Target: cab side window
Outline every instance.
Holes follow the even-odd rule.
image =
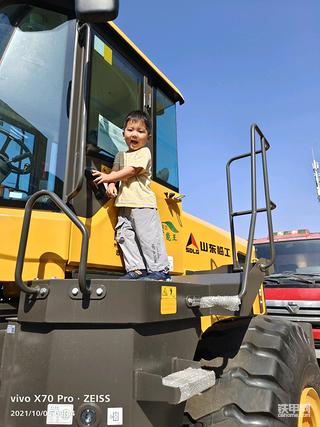
[[[127,147],[123,138],[123,126],[126,115],[133,110],[141,109],[143,96],[143,75],[137,70],[116,50],[110,45],[95,34],[93,42],[90,92],[87,137],[87,152],[91,155],[103,155],[109,157],[111,161],[118,151],[126,151]]]
[[[155,163],[155,175],[158,181],[171,188],[177,191],[179,187],[178,172],[177,138],[176,125],[176,106],[161,90],[157,89],[156,92],[156,140]]]
[[[2,8],[0,14],[0,67],[1,71],[0,88],[0,203],[11,206],[22,206],[29,196],[40,190],[50,190],[62,197],[65,172],[65,164],[68,136],[69,121],[67,108],[68,84],[72,79],[74,37],[75,33],[75,23],[64,14],[36,7],[21,4]],[[49,201],[43,197],[41,207],[52,209]]]

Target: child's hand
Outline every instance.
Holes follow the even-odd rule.
[[[109,178],[108,174],[98,171],[93,171],[92,174],[95,177],[94,182],[97,186],[98,185],[102,183],[109,183]]]
[[[117,189],[114,183],[109,183],[108,186],[107,191],[107,195],[111,198],[115,198],[117,195]]]

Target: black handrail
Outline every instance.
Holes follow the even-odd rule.
[[[270,247],[271,257],[270,261],[266,264],[260,264],[260,268],[264,271],[274,263],[275,253],[273,234],[272,218],[271,211],[277,206],[270,200],[269,182],[268,177],[266,151],[271,147],[269,143],[257,125],[253,124],[251,127],[251,152],[246,154],[235,157],[229,160],[226,167],[228,195],[229,215],[231,239],[233,262],[233,271],[242,271],[237,259],[234,222],[234,216],[246,215],[251,214],[246,257],[245,263],[243,271],[242,283],[239,295],[240,299],[244,296],[247,290],[247,283],[251,262],[257,213],[266,212],[267,218]],[[233,210],[231,182],[230,165],[235,161],[242,159],[247,157],[251,157],[251,210],[235,212]],[[257,154],[261,154],[264,184],[266,208],[257,208],[257,195],[256,158]],[[256,151],[256,132],[260,137],[261,149]]]
[[[28,294],[40,294],[40,287],[31,288],[24,283],[22,279],[22,274],[28,237],[31,219],[32,209],[36,201],[41,197],[46,196],[51,199],[60,210],[64,212],[73,223],[78,227],[82,234],[81,252],[79,270],[79,288],[83,294],[90,294],[90,283],[88,287],[86,280],[86,271],[88,251],[89,237],[88,231],[84,225],[72,211],[55,193],[45,190],[40,190],[31,196],[26,203],[18,252],[15,273],[15,280],[22,291]]]

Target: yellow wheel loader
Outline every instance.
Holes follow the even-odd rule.
[[[0,425],[4,427],[76,426],[81,427],[123,426],[128,427],[153,427],[320,426],[319,392],[320,376],[313,349],[310,328],[263,316],[265,309],[262,285],[265,272],[272,264],[274,256],[271,211],[276,206],[270,201],[266,155],[269,143],[257,125],[251,125],[251,152],[231,158],[227,166],[230,234],[184,212],[182,196],[179,191],[176,126],[176,105],[184,102],[182,95],[169,79],[140,51],[112,21],[118,14],[118,2],[114,0],[57,0],[11,1],[0,1],[0,358]],[[125,149],[122,128],[126,113],[137,109],[148,111],[154,124],[150,147],[153,157],[153,189],[156,195],[171,269],[172,282],[123,280],[123,263],[114,236],[117,211],[103,189],[93,184],[89,170],[110,171],[116,153]],[[233,163],[250,157],[252,207],[246,211],[235,211],[232,204],[231,171]],[[272,256],[270,260],[254,259],[253,242],[256,217],[261,211],[267,214]],[[256,158],[262,159],[266,206],[257,208],[256,184]],[[248,242],[235,237],[234,217],[251,215]]]

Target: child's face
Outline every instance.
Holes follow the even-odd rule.
[[[144,121],[140,120],[135,121],[129,120],[124,131],[124,137],[125,141],[129,148],[129,151],[135,151],[145,146],[148,141],[150,136],[145,125]]]

